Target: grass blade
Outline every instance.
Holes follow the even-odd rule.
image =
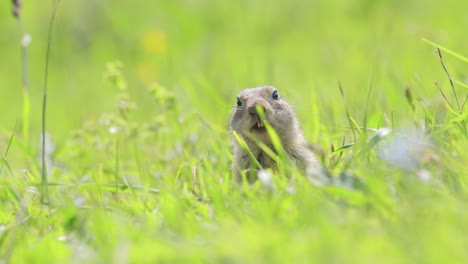
[[[48,184],[46,162],[46,156],[45,158],[46,150],[46,118],[47,96],[49,63],[51,46],[52,33],[53,25],[55,20],[57,7],[58,5],[58,0],[53,1],[53,8],[48,30],[47,44],[45,64],[44,81],[43,93],[42,110],[42,138],[41,169],[41,203],[48,203]]]
[[[251,151],[242,137],[235,131],[233,131],[233,134],[235,138],[240,145],[249,156],[252,161],[258,169],[263,169],[263,168]]]
[[[429,40],[424,38],[422,40],[431,45],[453,56],[463,61],[464,62],[468,63],[468,57],[466,57],[445,47]]]
[[[7,161],[7,156],[11,145],[13,141],[15,131],[16,131],[17,124],[16,124],[14,129],[10,136],[5,152],[2,158],[3,162],[3,164],[11,171],[9,172],[13,174],[13,173]],[[1,175],[3,170],[3,166],[0,166],[0,175]]]
[[[366,133],[367,129],[368,111],[368,109],[370,98],[371,92],[373,87],[375,72],[373,70],[370,83],[367,95],[366,102],[365,111],[364,113],[363,128],[364,133]]]
[[[345,106],[346,115],[351,129],[353,134],[353,138],[354,142],[357,142],[356,131],[357,129],[360,134],[360,132],[356,122],[352,117],[350,113],[349,109],[346,103],[344,92],[343,88],[340,81],[338,81],[338,86],[343,99],[345,102],[344,106]]]
[[[452,78],[443,60],[442,54],[440,48],[437,48],[437,52],[439,59],[440,62],[448,79],[449,79],[450,85],[452,89],[453,95],[454,95],[456,104],[459,111],[461,114],[461,109],[456,91],[455,90],[454,83]]]

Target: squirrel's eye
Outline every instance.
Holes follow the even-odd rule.
[[[278,90],[275,90],[272,95],[272,98],[276,100],[279,99],[279,95],[277,91]]]
[[[241,100],[238,98],[237,99],[237,106],[239,106],[239,108],[242,104]]]

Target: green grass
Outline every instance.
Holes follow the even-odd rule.
[[[0,262],[13,263],[411,263],[464,263],[468,261],[466,230],[468,226],[468,141],[466,99],[467,92],[466,3],[461,0],[450,0],[443,3],[423,1],[290,1],[274,4],[268,1],[196,1],[60,1],[52,31],[48,78],[45,164],[47,168],[48,203],[42,203],[41,152],[41,118],[45,60],[52,6],[27,0],[20,11],[21,25],[9,14],[11,2],[0,3],[1,46],[4,52],[0,66],[0,154]],[[318,146],[317,154],[327,170],[321,177],[304,177],[280,158],[281,169],[269,184],[237,185],[230,170],[231,158],[227,126],[229,114],[242,88],[273,84],[295,109],[308,139]],[[21,38],[26,31],[33,37],[26,56],[22,58]]]

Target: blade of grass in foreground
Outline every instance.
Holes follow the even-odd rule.
[[[58,0],[53,1],[53,8],[49,26],[48,33],[46,55],[45,63],[44,84],[43,92],[42,111],[42,141],[41,160],[42,164],[41,175],[41,203],[48,203],[48,190],[46,161],[45,157],[46,149],[46,140],[45,136],[46,128],[46,117],[47,95],[47,89],[48,77],[49,63],[51,43],[52,34],[52,30],[56,15],[57,6],[58,4]]]
[[[441,64],[448,79],[450,83],[451,88],[452,88],[453,95],[455,99],[456,104],[459,111],[460,113],[461,111],[461,109],[457,94],[455,90],[454,82],[443,60],[442,54],[440,48],[437,48],[437,53]]]
[[[369,105],[370,97],[372,90],[374,81],[375,71],[375,69],[372,73],[371,80],[370,82],[368,91],[366,101],[364,114],[363,125],[363,131],[365,135],[367,133],[368,113],[368,109]]]
[[[448,77],[452,87],[453,89],[453,83],[455,83],[462,87],[466,89],[468,89],[468,85],[459,81],[455,80],[452,79],[448,73],[444,64],[443,63],[441,55],[441,50],[457,58],[466,63],[468,63],[468,57],[466,57],[462,55],[443,46],[424,38],[422,40],[431,45],[437,48],[438,54],[441,61],[443,67]],[[459,111],[463,110],[463,109],[465,105],[468,100],[468,96],[467,94],[464,101],[459,109],[461,110]]]
[[[3,162],[3,164],[7,167],[11,174],[13,174],[13,172],[7,161],[7,156],[11,145],[13,141],[15,131],[16,131],[17,124],[16,124],[14,129],[12,133],[11,134],[10,138],[6,147],[5,153],[4,154],[2,158]],[[0,166],[0,175],[1,175],[3,170],[3,166]]]
[[[29,124],[30,102],[29,90],[28,79],[28,47],[31,41],[31,36],[23,31],[22,21],[21,17],[20,12],[22,5],[22,1],[12,1],[13,5],[13,15],[17,21],[18,25],[18,30],[20,34],[21,38],[20,44],[21,48],[22,79],[23,105],[23,121],[22,125],[23,141],[25,146],[29,146]]]
[[[249,156],[254,163],[257,168],[259,169],[263,169],[261,165],[253,154],[250,150],[243,138],[235,131],[233,131],[233,134],[235,138],[244,150]]]
[[[347,104],[346,103],[346,99],[345,97],[343,88],[340,81],[338,81],[338,85],[340,93],[342,96],[343,97],[346,114],[349,124],[353,134],[353,138],[354,142],[357,142],[356,130],[360,135],[361,133],[361,132],[357,123],[351,115]]]
[[[427,39],[423,38],[422,40],[431,45],[459,59],[463,61],[464,62],[468,63],[468,58],[462,55],[447,48],[443,46],[431,41]]]

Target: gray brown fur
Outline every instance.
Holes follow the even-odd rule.
[[[231,115],[230,122],[230,132],[236,131],[244,140],[251,151],[263,168],[272,168],[276,167],[275,161],[262,151],[257,144],[245,135],[250,133],[273,150],[275,150],[267,133],[257,125],[260,118],[255,107],[258,105],[264,109],[266,120],[274,129],[280,138],[282,145],[289,158],[299,167],[305,171],[311,168],[315,168],[319,167],[319,163],[313,153],[304,137],[302,130],[291,106],[283,99],[278,95],[275,99],[276,88],[271,86],[263,86],[265,87],[249,88],[244,90],[239,93],[237,97],[241,105],[234,108]],[[250,182],[256,178],[256,171],[249,156],[240,145],[236,139],[232,135],[232,149],[234,158],[234,162],[232,168],[236,176],[237,180],[241,181],[241,174],[244,170]]]

